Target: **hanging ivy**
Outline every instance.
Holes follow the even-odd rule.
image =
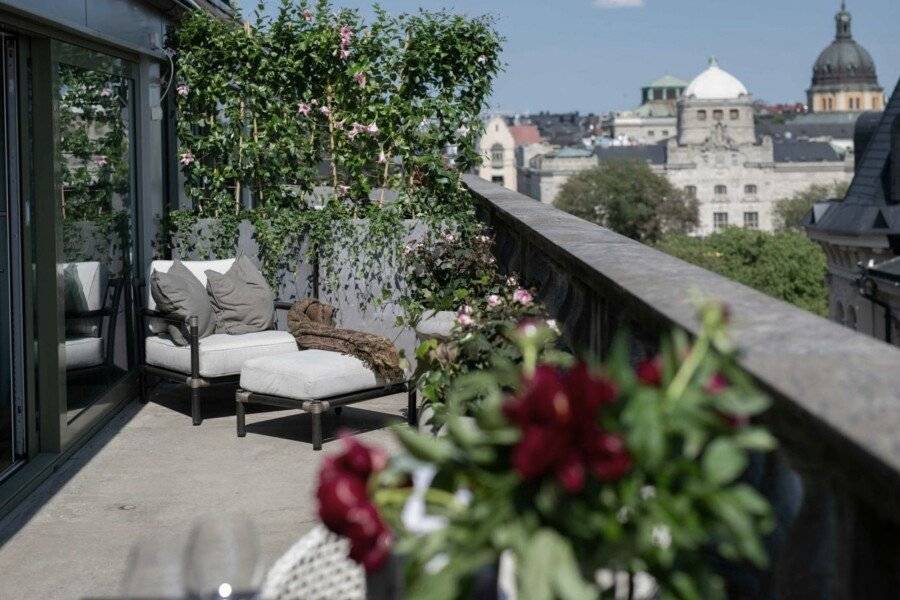
[[[339,265],[328,262],[351,259],[361,274],[377,260],[395,256],[409,230],[406,220],[445,221],[468,215],[469,201],[458,176],[481,162],[475,143],[481,131],[480,116],[500,65],[500,40],[489,19],[464,17],[441,11],[392,16],[376,6],[374,19],[368,24],[357,10],[335,10],[329,1],[283,0],[274,18],[266,16],[261,3],[252,22],[217,20],[199,10],[187,17],[169,41],[178,63],[173,87],[178,100],[179,159],[192,208],[169,219],[174,239],[192,238],[205,218],[227,222],[224,230],[204,233],[215,241],[192,242],[211,253],[233,254],[237,221],[246,217],[254,224],[260,257],[271,281],[290,266],[305,238],[307,250],[316,252],[327,274],[337,274]],[[366,235],[351,248],[334,246],[359,218],[367,221]],[[320,211],[310,208],[308,198],[314,187],[325,185],[334,190]],[[254,210],[244,213],[242,197],[252,195]],[[456,147],[455,165],[446,159],[445,148]],[[392,203],[386,189],[400,195]]]

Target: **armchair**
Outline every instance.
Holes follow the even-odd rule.
[[[238,385],[242,365],[247,359],[299,352],[293,336],[288,332],[275,329],[238,335],[214,334],[201,339],[199,335],[198,317],[191,315],[176,317],[158,312],[146,281],[135,279],[135,300],[138,305],[140,335],[141,401],[148,401],[148,378],[152,376],[177,383],[183,383],[189,390],[193,426],[202,424],[201,389],[217,385]],[[206,270],[224,273],[234,264],[234,259],[210,261],[185,261],[184,265],[206,286]],[[178,326],[188,342],[188,346],[178,346],[164,334],[166,324]],[[154,261],[149,268],[150,275],[155,271],[167,272],[173,261]],[[275,301],[276,310],[288,310],[292,303]]]

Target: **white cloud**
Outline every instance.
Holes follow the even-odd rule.
[[[644,0],[594,0],[593,2],[594,6],[604,9],[631,8],[644,7]]]

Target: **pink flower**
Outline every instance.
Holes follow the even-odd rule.
[[[502,304],[502,299],[498,294],[492,294],[487,297],[487,303],[489,307],[496,307]]]
[[[473,311],[472,307],[469,305],[464,305],[458,310],[459,314],[472,315]]]
[[[386,164],[387,162],[387,157],[384,151],[381,151],[379,154],[378,163],[382,164]]]
[[[349,45],[351,41],[353,36],[353,32],[350,26],[345,25],[340,28],[341,45],[345,47]]]
[[[459,325],[465,327],[473,326],[475,322],[473,317],[471,315],[461,312],[457,314],[456,320]]]
[[[351,127],[351,129],[348,133],[348,138],[353,139],[359,134],[368,130],[366,126],[356,122],[354,122]]]
[[[338,187],[338,191],[341,196],[345,195],[349,193],[350,189],[350,187],[346,185],[339,185]]]
[[[347,60],[350,56],[350,51],[346,49],[343,49],[339,50],[338,55],[341,59],[342,60]]]
[[[102,168],[106,166],[110,163],[109,162],[106,156],[101,155],[94,158],[94,161],[96,165]]]
[[[298,113],[303,115],[304,116],[308,116],[311,110],[311,108],[310,104],[306,103],[299,103],[298,106]]]
[[[514,276],[509,276],[506,280],[507,285],[511,286],[515,286],[518,285],[518,279]]]
[[[447,233],[443,235],[443,239],[447,242],[449,243],[453,243],[456,241],[456,237],[453,233]]]
[[[524,306],[530,305],[533,301],[533,297],[531,293],[527,290],[523,288],[518,288],[513,294],[513,301],[518,303]]]
[[[303,16],[306,22],[312,22],[313,20],[313,14],[310,10],[306,10],[303,12]]]
[[[376,123],[372,122],[374,123],[372,123],[366,127],[366,131],[370,134],[374,135],[378,133],[379,132],[379,128],[378,128]]]
[[[113,94],[111,88],[107,87],[103,89],[102,89],[100,93],[100,97],[103,98],[109,97]]]
[[[186,152],[181,154],[179,161],[182,166],[187,166],[195,162],[195,158],[191,151]]]
[[[362,72],[358,72],[354,75],[354,79],[360,87],[365,87],[367,83],[367,76]]]
[[[181,84],[176,87],[176,91],[179,96],[186,97],[188,96],[190,89],[188,85],[184,84]]]
[[[332,111],[330,107],[324,105],[319,109],[322,114],[328,116],[332,114]]]

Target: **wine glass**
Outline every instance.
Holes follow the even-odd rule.
[[[183,598],[185,594],[182,563],[180,549],[183,539],[175,541],[159,535],[152,537],[146,536],[133,545],[129,553],[126,570],[121,586],[121,597],[133,600],[144,598]]]
[[[192,529],[185,549],[184,564],[184,578],[187,591],[192,598],[236,600],[254,598],[263,575],[257,534],[251,520],[245,515],[211,515],[199,518]]]

